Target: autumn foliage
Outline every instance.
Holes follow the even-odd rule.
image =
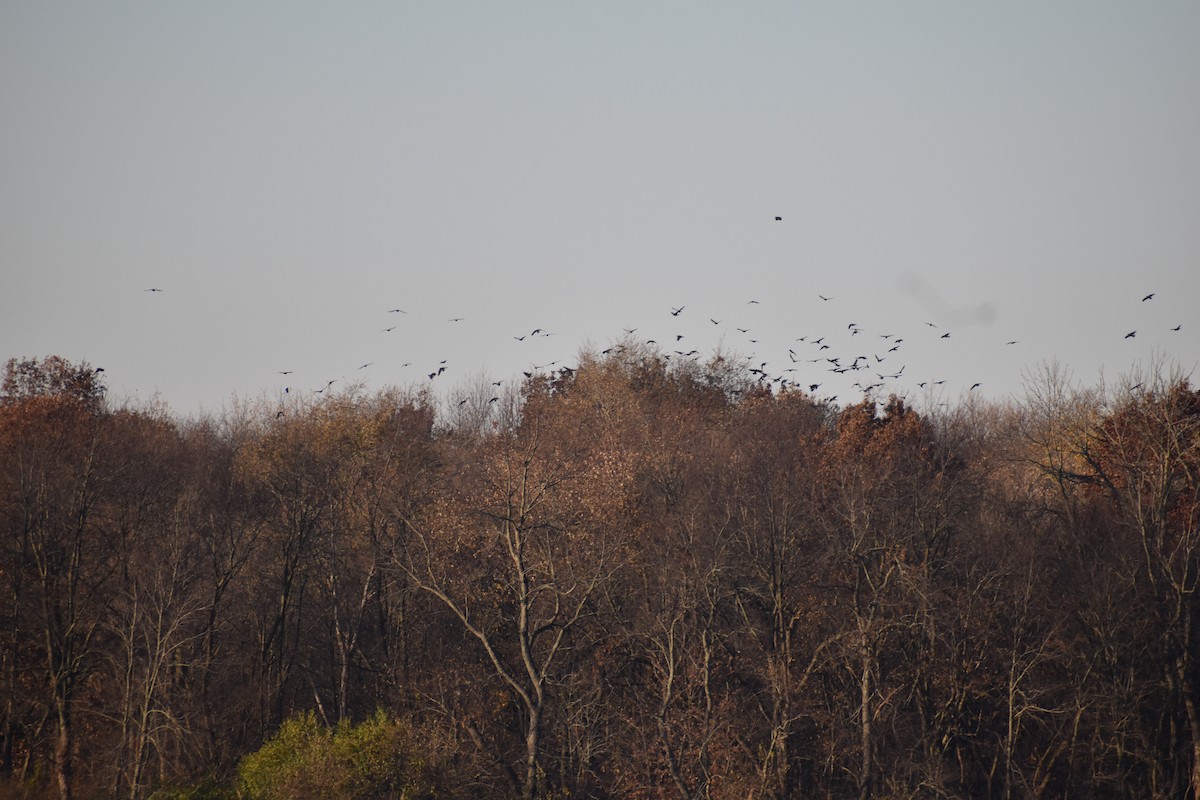
[[[1026,403],[920,408],[899,397],[838,407],[795,390],[771,391],[731,361],[673,363],[655,351],[631,349],[581,357],[578,368],[531,376],[509,400],[450,418],[423,392],[353,392],[245,406],[216,418],[178,420],[163,410],[111,406],[97,371],[56,358],[9,361],[0,392],[0,797],[306,796],[600,798],[1198,797],[1200,774],[1200,395],[1181,379],[1148,379],[1137,389],[1072,391],[1034,386]]]

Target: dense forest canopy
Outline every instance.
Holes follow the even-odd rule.
[[[1119,386],[1077,387],[1055,366],[1031,377],[1022,399],[915,407],[899,396],[840,407],[795,389],[772,389],[726,358],[672,363],[651,349],[581,355],[578,368],[530,375],[516,394],[491,398],[488,386],[444,412],[423,392],[353,390],[242,405],[221,415],[179,420],[162,408],[117,407],[107,399],[100,371],[55,357],[8,361],[0,395],[0,797],[601,797],[626,798],[959,797],[1200,798],[1200,394],[1163,364]]]

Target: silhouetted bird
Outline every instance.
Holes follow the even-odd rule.
[[[284,375],[288,375],[293,373],[294,372],[289,370],[287,371],[279,371],[278,374]]]
[[[102,367],[98,367],[93,370],[94,374],[98,374],[105,371],[106,370]]]
[[[951,337],[949,332],[946,333],[942,334],[940,338],[944,338],[943,339]]]
[[[1130,332],[1126,334],[1123,338],[1127,339],[1130,338],[1134,338],[1136,335],[1136,330]]]
[[[1170,329],[1173,331],[1180,331],[1181,329],[1181,324]]]
[[[982,385],[979,383],[975,383],[970,387],[970,391],[978,388]]]
[[[686,306],[682,306],[678,308],[672,308],[671,312],[672,316],[677,316],[683,311]]]
[[[714,319],[710,318],[710,322],[715,325],[719,325],[721,323],[720,322]]]
[[[368,367],[372,365],[374,363],[372,362],[368,362],[363,364],[359,367],[360,370]]]
[[[828,301],[832,299],[831,297],[827,297],[819,294],[818,297],[823,301]]]
[[[396,308],[389,310],[389,313],[408,313],[402,309]]]
[[[1006,345],[1013,345],[1019,343],[1017,340],[1011,340],[1006,342]]]
[[[281,418],[285,416],[285,412],[281,410],[282,411],[278,411],[275,417],[277,419]]]
[[[163,292],[163,290],[159,288],[149,288],[143,291],[147,292]]]
[[[1148,300],[1152,299],[1155,295],[1155,293],[1151,293],[1149,294],[1148,294],[1142,298],[1142,302],[1148,301]]]
[[[454,318],[451,318],[447,321],[454,322],[459,322],[464,320],[464,318],[458,317]]]

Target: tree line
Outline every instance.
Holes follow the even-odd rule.
[[[239,405],[219,415],[179,420],[165,408],[112,405],[96,370],[57,357],[8,361],[0,394],[0,797],[278,796],[246,777],[289,747],[344,754],[348,796],[546,798],[1200,798],[1200,394],[1164,367],[1119,387],[1078,388],[1053,365],[1032,377],[1021,400],[915,408],[901,397],[840,407],[795,390],[770,391],[729,358],[674,363],[653,349],[630,347],[604,355],[581,354],[578,368],[532,376],[500,403],[481,396],[440,414],[435,397],[418,390],[362,391]],[[352,780],[392,759],[405,762],[386,790]]]

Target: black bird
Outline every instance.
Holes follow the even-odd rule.
[[[744,333],[748,333],[750,329],[746,329],[742,328],[738,327],[740,328],[736,328],[739,332]]]
[[[721,323],[720,322],[714,319],[710,318],[710,322],[715,325],[719,325]]]
[[[289,370],[287,371],[279,371],[278,374],[284,375],[288,375],[293,373],[294,372]]]
[[[408,313],[402,309],[396,308],[389,310],[389,313],[406,313],[404,314]]]
[[[940,338],[944,339],[950,337],[950,333],[948,332],[943,334],[942,334]]]
[[[774,217],[775,221],[782,221],[782,216],[776,216]]]
[[[514,336],[513,338],[518,341],[524,341],[526,337],[527,336]]]
[[[1149,294],[1148,294],[1142,298],[1142,302],[1148,301],[1148,300],[1152,299],[1155,295],[1155,293],[1151,293]]]
[[[98,374],[105,371],[106,370],[102,367],[98,367],[93,370],[94,374]]]
[[[759,304],[759,301],[755,300],[751,300],[746,302],[748,303],[746,304]]]
[[[680,334],[677,334],[675,338],[676,338],[676,341],[680,341],[683,337],[684,339],[684,335]]]
[[[831,297],[827,297],[819,294],[818,297],[823,301],[828,301],[832,299]]]
[[[491,397],[488,401],[489,404],[493,403],[498,402],[499,398],[497,397]]]
[[[390,332],[396,329],[396,326],[391,326],[391,327],[384,329],[383,328],[383,332]]]
[[[677,316],[684,310],[685,306],[682,306],[678,308],[672,308],[671,312],[672,316]]]
[[[1181,324],[1170,329],[1173,331],[1180,331],[1181,329]]]
[[[1134,338],[1136,335],[1136,330],[1135,330],[1126,334],[1123,338],[1127,339],[1130,338]]]
[[[1017,340],[1011,340],[1006,342],[1006,345],[1013,345],[1019,343]]]
[[[464,320],[466,318],[457,317],[455,318],[451,318],[447,321],[454,322],[459,322]]]
[[[163,290],[159,288],[149,288],[143,291],[147,292],[163,292]]]
[[[368,367],[372,365],[374,363],[372,362],[368,362],[363,364],[359,367],[360,370]]]
[[[281,418],[285,416],[285,412],[281,410],[279,411],[278,411],[275,417],[277,419]]]
[[[982,385],[978,382],[973,384],[970,388],[970,390],[973,390],[980,387]]]

